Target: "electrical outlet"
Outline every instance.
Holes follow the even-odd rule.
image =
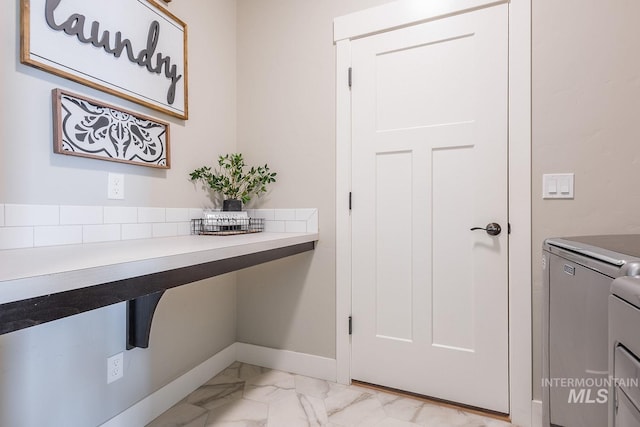
[[[122,352],[107,358],[107,384],[111,383],[123,377],[124,373],[123,353]]]
[[[107,193],[108,199],[124,199],[124,175],[122,174],[108,173],[108,188]]]

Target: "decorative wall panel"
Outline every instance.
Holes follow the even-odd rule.
[[[170,167],[169,124],[155,119],[131,112],[94,100],[82,97],[56,88],[53,93],[54,153],[58,153],[167,169]]]

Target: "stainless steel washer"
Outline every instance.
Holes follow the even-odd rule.
[[[609,426],[620,427],[640,427],[640,277],[622,277],[613,281],[609,301],[609,369],[613,374],[614,380],[610,389]]]
[[[611,283],[615,278],[640,273],[640,235],[610,235],[547,239],[543,246],[543,279],[544,283],[543,310],[543,426],[582,427],[603,427],[607,425],[609,364],[608,339],[608,301]]]

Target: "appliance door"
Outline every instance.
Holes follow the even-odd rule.
[[[612,278],[555,255],[551,255],[549,259],[548,318],[548,361],[549,365],[548,376],[549,416],[551,425],[570,427],[602,427],[607,425],[608,361],[608,297]]]
[[[614,363],[614,377],[616,378],[615,395],[614,427],[635,427],[640,426],[640,411],[638,408],[640,405],[640,389],[637,384],[640,380],[640,362],[637,357],[632,354],[622,345],[618,345],[615,350]]]
[[[636,427],[640,426],[640,412],[636,406],[635,406],[624,392],[616,389],[617,405],[616,412],[614,416],[614,427]]]

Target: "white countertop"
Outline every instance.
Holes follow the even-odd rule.
[[[263,233],[226,236],[186,236],[61,246],[43,247],[0,251],[0,304],[101,284],[123,279],[260,252],[318,240],[318,233]]]

